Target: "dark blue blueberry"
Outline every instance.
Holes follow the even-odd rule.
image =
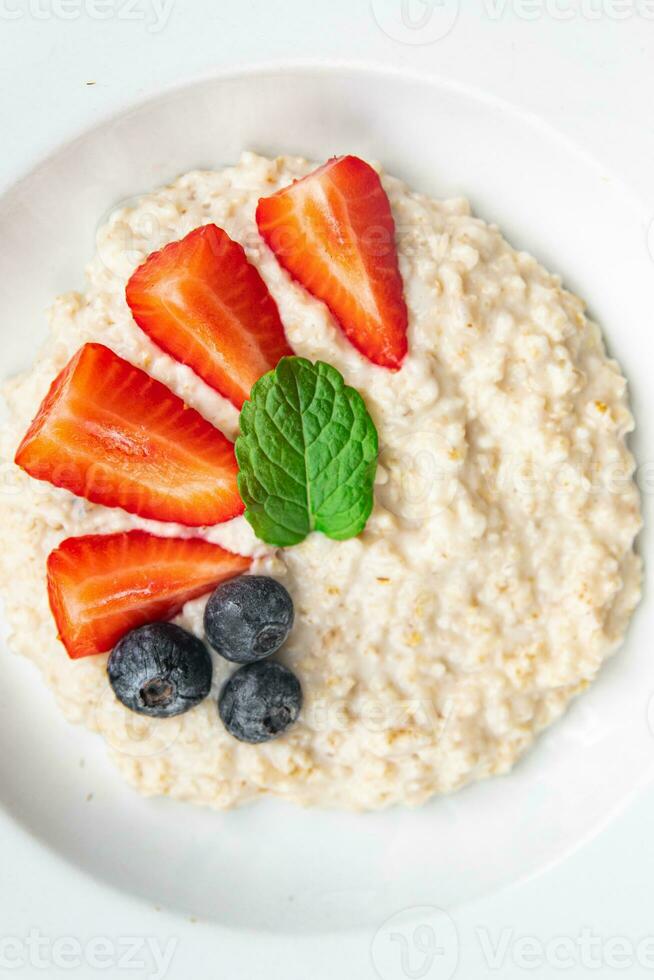
[[[246,664],[260,660],[274,653],[285,641],[293,625],[294,613],[292,600],[286,589],[276,580],[266,576],[244,575],[230,580],[217,587],[207,603],[204,620],[205,633],[210,644],[222,657],[233,662]]]
[[[297,720],[302,706],[302,691],[299,681],[289,669],[274,661],[260,661],[239,668],[223,685],[218,702],[219,714],[227,730],[236,738],[243,742],[258,743],[268,741],[280,735]]]
[[[133,629],[119,641],[109,657],[107,668],[110,683],[117,698],[128,708],[140,714],[156,717],[169,717],[186,712],[209,695],[212,677],[212,663],[209,651],[198,638],[177,625],[160,622]]]

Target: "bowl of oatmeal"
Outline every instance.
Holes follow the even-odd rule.
[[[633,262],[617,302],[597,268],[615,268],[631,226],[621,191],[606,188],[592,166],[546,132],[459,92],[381,75],[385,100],[366,87],[328,135],[311,124],[310,100],[351,93],[356,72],[306,72],[300,96],[293,71],[274,75],[289,127],[266,120],[265,75],[247,74],[181,90],[115,121],[110,133],[119,151],[110,180],[102,161],[106,128],[57,154],[4,203],[0,223],[16,246],[4,274],[36,261],[69,210],[75,265],[50,259],[39,297],[24,299],[20,272],[12,277],[7,311],[26,325],[21,350],[7,332],[7,406],[2,432],[4,525],[11,528],[0,562],[9,649],[24,655],[16,690],[44,685],[55,697],[37,694],[58,734],[63,767],[92,756],[74,778],[113,788],[100,825],[113,828],[114,845],[135,815],[144,858],[127,870],[98,855],[90,835],[67,836],[60,818],[26,803],[8,778],[6,805],[44,839],[103,880],[193,911],[210,896],[219,921],[266,923],[280,887],[304,895],[303,912],[272,914],[284,926],[364,923],[388,907],[383,883],[388,873],[399,879],[390,904],[429,894],[436,873],[440,904],[448,905],[528,872],[572,847],[645,777],[648,701],[636,640],[622,646],[641,593],[642,561],[634,546],[643,518],[633,448],[634,410],[627,380],[639,378],[633,338],[640,315]],[[136,533],[187,539],[188,523],[106,504],[15,468],[13,455],[54,379],[85,345],[101,345],[156,380],[232,442],[239,437],[239,406],[141,329],[125,295],[126,284],[152,254],[210,224],[239,244],[275,302],[291,354],[331,365],[362,398],[379,438],[372,508],[364,527],[342,541],[316,530],[289,547],[262,540],[243,514],[195,526],[192,536],[249,560],[249,573],[281,582],[294,603],[294,628],[275,657],[302,682],[300,715],[282,736],[258,745],[239,740],[222,725],[215,703],[234,666],[213,654],[211,694],[171,719],[136,716],[116,698],[107,677],[107,648],[74,660],[56,634],[45,579],[48,556],[71,537]],[[399,275],[406,309],[406,352],[392,370],[365,355],[326,302],[287,269],[255,221],[258,204],[314,173],[318,163],[338,154],[354,154],[376,175],[392,213]],[[213,831],[229,835],[230,856],[213,854],[210,865],[226,884],[166,882],[145,858],[181,816],[195,829],[176,856],[199,868]],[[442,137],[405,161],[400,150],[407,106],[420,115],[419,93],[436,114]],[[281,806],[280,885],[260,887],[268,854],[259,828]],[[323,857],[312,856],[295,880],[286,862],[310,829],[328,842]],[[184,604],[174,623],[202,640],[208,593]],[[78,207],[72,191],[51,197],[65,169],[85,166],[94,175]],[[196,131],[198,114],[211,98],[211,126],[231,135],[216,147]],[[344,837],[353,860],[343,889],[328,857]],[[495,113],[502,117],[492,162],[475,154]],[[626,764],[623,733],[632,723],[637,691],[643,731]],[[184,121],[174,154],[162,152],[171,118]],[[539,177],[547,165],[567,175],[555,194]],[[391,147],[383,147],[381,110],[393,118]],[[355,138],[350,122],[365,109],[370,124]],[[614,223],[598,227],[593,191]],[[248,887],[236,903],[224,898],[241,876]],[[433,833],[440,839],[426,865],[417,860]],[[137,167],[134,149],[160,132]],[[535,844],[529,821],[548,825]],[[64,785],[60,814],[75,807]],[[258,107],[249,116],[238,113],[239,99]],[[49,305],[48,327],[32,306]],[[107,759],[132,789],[124,790]]]

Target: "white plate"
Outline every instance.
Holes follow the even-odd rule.
[[[0,754],[0,792],[5,814],[96,879],[165,906],[231,926],[301,933],[370,927],[404,906],[435,905],[450,907],[542,869],[585,840],[651,776],[654,766],[647,698],[654,671],[646,632],[651,610],[642,605],[624,648],[606,667],[597,683],[512,773],[413,811],[360,815],[301,810],[272,801],[223,815],[161,800],[142,800],[123,785],[106,758],[100,739],[64,723],[31,665],[13,656],[1,658],[0,740],[13,751]],[[627,374],[639,427],[634,449],[642,460],[654,412],[647,348],[652,346],[651,258],[635,201],[589,159],[535,120],[477,94],[398,73],[350,69],[264,69],[208,79],[136,107],[63,147],[0,199],[1,355],[5,373],[28,366],[45,331],[43,309],[57,292],[82,285],[82,267],[93,251],[97,221],[113,205],[196,167],[213,167],[235,160],[244,147],[268,153],[300,153],[318,160],[349,151],[375,159],[416,188],[438,196],[466,194],[481,217],[498,223],[514,245],[530,250],[585,298]],[[92,810],[79,801],[94,793]]]

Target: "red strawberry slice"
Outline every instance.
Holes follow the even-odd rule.
[[[140,530],[128,532],[68,538],[50,554],[47,564],[49,601],[61,639],[70,657],[74,659],[108,651],[129,630],[148,623],[173,618],[187,602],[212,590],[220,583],[247,570],[251,560],[200,539],[161,538]]]
[[[210,224],[194,230],[184,238],[151,255],[135,272],[127,284],[126,298],[136,322],[151,339],[174,358],[190,367],[206,382],[232,401],[240,409],[258,378],[275,367],[281,357],[293,353],[287,342],[276,305],[257,269],[248,262],[243,248],[216,225]]]
[[[120,507],[142,517],[194,526],[217,524],[241,514],[244,508],[236,487],[237,466],[232,442],[169,389],[101,344],[85,344],[56,379],[16,454],[16,463],[33,476],[107,507]]]
[[[389,202],[378,175],[367,163],[353,155],[331,160],[309,175],[259,202],[256,215],[259,231],[284,268],[313,295],[325,302],[352,344],[373,363],[394,370],[399,368],[407,351],[407,312],[397,258],[394,223]]]

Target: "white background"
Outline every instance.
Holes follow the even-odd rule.
[[[230,66],[284,59],[330,59],[403,66],[464,83],[502,97],[545,118],[630,184],[643,201],[643,235],[647,235],[654,213],[654,3],[625,0],[514,0],[463,0],[456,23],[446,36],[431,41],[426,28],[409,30],[402,41],[384,32],[378,23],[391,24],[402,0],[229,0],[25,0],[0,0],[0,189],[9,184],[41,156],[83,128],[161,88]],[[371,962],[380,939],[342,936],[338,942],[272,939],[265,945],[241,933],[218,937],[210,925],[175,918],[94,886],[26,839],[20,849],[1,850],[0,952],[24,964],[0,976],[157,976],[143,943],[131,959],[148,961],[141,969],[118,964],[119,952],[125,958],[128,937],[148,937],[164,946],[171,938],[177,944],[167,978],[338,978],[362,980],[376,976]],[[644,977],[654,973],[654,788],[590,844],[539,878],[453,912],[460,952],[458,977],[498,976],[505,980],[535,976]],[[436,922],[444,951],[428,972],[419,972],[424,959],[417,948],[406,972],[397,958],[381,968],[382,980],[451,976],[453,926]],[[74,967],[76,956],[65,937],[79,941],[88,955],[92,938],[107,936],[116,951],[96,955],[106,968]],[[503,953],[494,970],[484,951],[500,943]],[[642,964],[632,949],[649,936],[653,941],[640,947]],[[425,10],[417,0],[413,17]],[[48,942],[60,938],[56,954]]]

